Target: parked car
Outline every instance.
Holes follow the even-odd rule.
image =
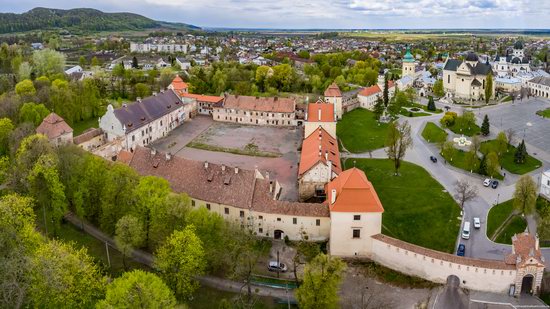
[[[283,263],[277,263],[277,261],[270,261],[268,265],[268,269],[269,271],[278,272],[286,272],[287,270],[287,266]]]
[[[491,186],[494,190],[495,189],[498,187],[499,183],[497,180],[493,180],[491,184]]]
[[[465,245],[463,244],[459,244],[457,251],[457,256],[465,256]]]
[[[434,156],[430,156],[430,159],[433,163],[437,163],[437,158]]]
[[[485,187],[489,187],[492,183],[492,180],[488,178],[484,180],[483,184]]]
[[[480,219],[479,217],[475,217],[474,216],[473,221],[474,228],[479,229],[481,225]]]
[[[462,238],[468,240],[470,236],[470,222],[468,221],[464,223],[462,234]]]

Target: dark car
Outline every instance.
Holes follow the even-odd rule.
[[[437,163],[437,158],[433,156],[430,156],[430,160],[434,163]]]
[[[457,256],[465,256],[465,245],[463,244],[459,244],[457,251]]]
[[[491,186],[494,190],[495,189],[498,187],[499,183],[497,180],[493,180],[491,184]]]

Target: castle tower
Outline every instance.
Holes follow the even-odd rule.
[[[335,115],[337,120],[341,119],[343,114],[343,97],[340,89],[336,83],[332,83],[324,92],[325,102],[333,104],[334,108],[334,113]]]
[[[403,77],[416,74],[415,73],[416,65],[415,60],[410,51],[410,48],[407,44],[406,52],[403,58],[402,69],[402,77]]]
[[[518,58],[523,59],[524,55],[524,47],[522,42],[520,41],[518,41],[514,44],[513,49],[513,56]]]

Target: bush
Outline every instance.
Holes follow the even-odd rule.
[[[440,123],[445,127],[452,127],[455,123],[456,120],[458,116],[456,112],[446,112],[444,116],[441,118]]]

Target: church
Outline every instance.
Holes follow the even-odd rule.
[[[444,89],[448,97],[467,100],[472,100],[476,101],[484,98],[487,76],[494,73],[489,62],[485,63],[480,62],[478,56],[474,53],[470,51],[463,60],[455,59],[447,59],[443,69],[443,81]],[[493,83],[493,96],[495,92],[495,83]]]
[[[503,56],[497,55],[494,60],[493,65],[493,69],[497,76],[501,78],[506,77],[516,77],[518,74],[532,71],[530,68],[530,63],[528,57],[524,53],[524,44],[520,41],[518,41],[514,44],[511,55],[507,50],[507,55]]]

